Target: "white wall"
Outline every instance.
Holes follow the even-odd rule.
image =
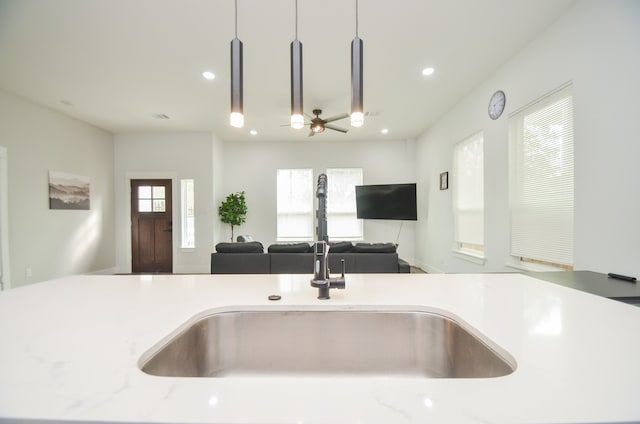
[[[640,186],[637,173],[640,148],[637,135],[640,129],[640,2],[632,0],[596,1],[579,2],[553,25],[503,66],[489,79],[472,92],[419,138],[416,148],[418,162],[424,164],[418,170],[418,181],[428,194],[428,199],[422,204],[417,229],[416,253],[419,265],[431,271],[456,272],[487,272],[509,270],[505,265],[509,257],[508,166],[508,114],[568,81],[574,81],[575,175],[575,269],[640,275],[640,221],[637,217],[640,209]],[[438,174],[452,168],[452,145],[478,130],[484,130],[485,148],[485,237],[487,262],[481,265],[461,259],[452,252],[453,238],[451,202],[451,190],[443,191],[438,190]],[[493,122],[486,116],[489,96],[497,89],[503,89],[508,97],[505,115]]]
[[[364,184],[408,183],[415,182],[415,169],[416,165],[414,141],[340,142],[323,142],[318,136],[319,140],[310,140],[304,139],[298,143],[224,143],[224,190],[216,197],[216,205],[220,204],[229,193],[245,190],[248,210],[246,223],[234,230],[234,234],[249,234],[256,240],[261,241],[265,247],[276,242],[276,170],[282,168],[313,168],[314,180],[329,167],[362,167]],[[400,221],[365,220],[364,225],[365,242],[399,242],[399,256],[410,262],[414,260],[415,232],[415,222],[406,221],[401,225]],[[219,241],[230,240],[230,227],[226,225],[222,227],[224,235]],[[418,201],[420,201],[425,187],[418,185]]]
[[[213,226],[217,216],[212,201],[214,189],[212,162],[214,158],[214,147],[220,144],[210,133],[200,132],[189,133],[135,134],[119,134],[115,136],[115,159],[116,261],[118,272],[131,272],[130,195],[130,180],[141,178],[164,178],[173,179],[173,273],[209,273],[210,254],[213,249]],[[194,179],[195,199],[196,249],[181,249],[180,202],[180,179]]]
[[[215,252],[213,246],[219,242],[226,241],[227,236],[224,232],[223,226],[227,224],[223,224],[218,217],[218,207],[228,193],[224,192],[224,165],[225,161],[224,152],[224,147],[225,143],[214,136],[213,139],[212,162],[213,172],[213,196],[212,200],[214,217],[213,222],[213,241],[211,249],[211,252]]]
[[[0,146],[7,147],[8,171],[8,213],[11,279],[11,288],[68,275],[106,270],[114,267],[113,166],[113,139],[110,133],[58,113],[7,93],[0,91]],[[48,174],[50,170],[88,176],[90,180],[90,210],[50,210],[48,204]],[[32,276],[27,277],[27,268],[31,269]]]

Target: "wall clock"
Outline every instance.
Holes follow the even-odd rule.
[[[491,119],[495,120],[499,118],[503,112],[506,104],[506,98],[505,94],[502,90],[498,90],[491,96],[488,107],[488,113]]]

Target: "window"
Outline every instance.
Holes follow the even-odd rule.
[[[356,208],[355,185],[362,185],[362,168],[331,168],[327,170],[327,183],[328,187],[327,198],[327,226],[328,234],[330,239],[346,240],[362,240],[363,236],[363,229],[362,220],[357,219]]]
[[[152,186],[147,185],[138,187],[138,212],[160,212],[164,213],[166,209],[165,188],[164,186]]]
[[[313,173],[311,169],[278,169],[277,174],[277,241],[312,241],[314,237],[314,228]]]
[[[522,262],[549,264],[556,267],[560,266],[570,269],[573,263],[574,166],[573,145],[573,106],[571,85],[567,85],[515,114],[510,119],[511,178],[510,183],[511,231],[511,245],[512,255]]]
[[[182,231],[181,248],[195,248],[195,220],[194,197],[194,179],[183,179],[181,182],[181,227]]]
[[[484,168],[483,133],[479,132],[456,144],[454,148],[453,181],[452,187],[454,226],[454,235],[455,249],[461,252],[480,256],[484,251]]]

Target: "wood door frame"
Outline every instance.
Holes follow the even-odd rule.
[[[126,193],[125,205],[123,213],[128,214],[125,222],[129,223],[122,230],[123,240],[127,241],[123,244],[126,257],[126,265],[127,269],[124,272],[132,273],[132,257],[131,234],[132,223],[131,218],[131,180],[148,179],[162,179],[171,180],[172,190],[172,208],[174,212],[174,225],[175,223],[175,210],[180,206],[176,199],[178,196],[174,193],[177,193],[177,184],[178,178],[176,172],[126,172],[124,184],[125,188],[124,193]],[[176,237],[173,237],[172,244],[173,269],[176,269]]]
[[[173,221],[173,182],[169,179],[136,179],[131,181],[131,203],[139,202],[139,190],[143,187],[149,188],[148,198],[149,202],[149,211],[141,211],[136,207],[132,207],[132,223],[131,232],[132,254],[132,272],[139,273],[173,273],[173,233],[172,229]],[[152,211],[155,196],[151,189],[157,187],[164,188],[164,192],[160,198],[164,205],[163,209],[156,211]]]

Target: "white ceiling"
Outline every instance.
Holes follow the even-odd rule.
[[[238,130],[228,124],[230,97],[230,42],[234,35],[234,0],[0,0],[0,88],[112,132],[211,131],[224,141],[283,141],[306,140],[309,131],[280,126],[289,122],[290,106],[289,45],[295,34],[295,0],[238,0],[238,36],[244,43],[244,106],[246,126]],[[359,0],[359,35],[364,41],[364,107],[370,114],[362,128],[350,128],[348,135],[328,130],[311,140],[361,140],[414,138],[569,8],[576,0]],[[355,34],[355,0],[298,1],[298,38],[304,45],[304,112],[321,107],[325,117],[350,111],[350,43]],[[422,77],[421,70],[429,65],[436,69],[432,77]],[[207,69],[217,74],[211,82],[200,75]],[[168,120],[155,119],[152,114],[167,114]],[[334,123],[349,128],[349,119]],[[389,134],[381,134],[380,129],[389,128]],[[255,136],[248,135],[252,128],[259,133]]]

